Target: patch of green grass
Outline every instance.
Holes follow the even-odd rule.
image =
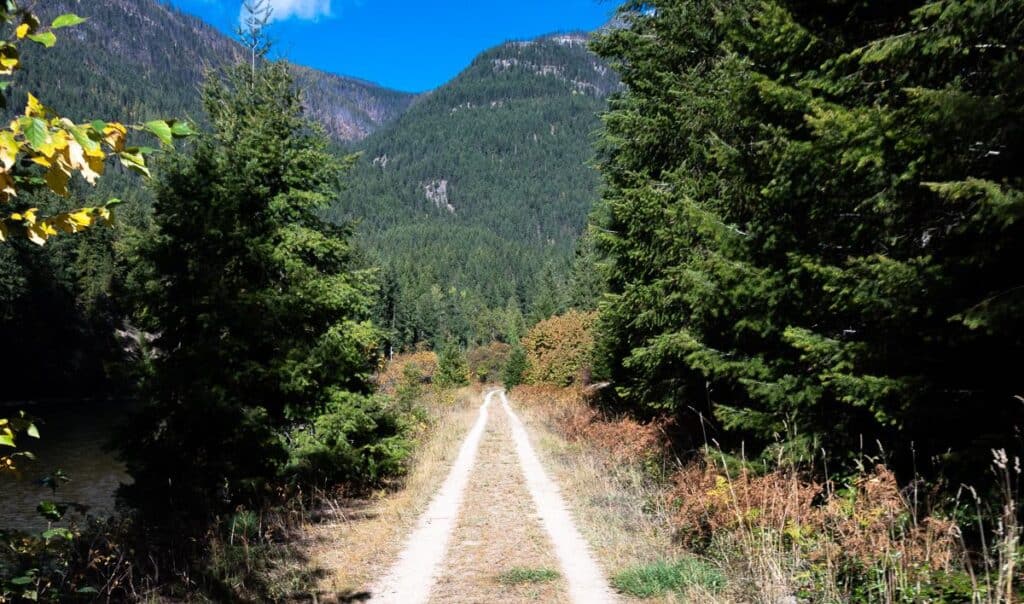
[[[517,585],[531,583],[539,583],[552,581],[560,577],[560,574],[556,571],[549,569],[514,568],[499,575],[498,578],[499,582],[506,585]]]
[[[629,568],[617,574],[613,579],[613,585],[622,592],[635,597],[646,598],[662,595],[669,592],[682,592],[689,587],[700,586],[712,592],[720,591],[726,583],[725,577],[718,568],[698,558],[689,557],[673,561],[660,561],[645,565]]]

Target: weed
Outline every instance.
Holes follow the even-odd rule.
[[[544,568],[540,569],[523,568],[519,567],[502,573],[498,576],[498,581],[505,585],[518,585],[532,583],[541,583],[555,580],[559,578],[560,574],[556,571]]]
[[[726,581],[724,576],[718,568],[703,560],[693,557],[687,557],[672,561],[658,561],[650,564],[629,568],[617,574],[613,579],[613,585],[622,592],[635,597],[648,598],[663,595],[669,592],[682,593],[691,588],[697,587],[710,592],[717,592],[724,588]]]

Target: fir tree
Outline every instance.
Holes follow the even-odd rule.
[[[369,320],[375,296],[372,273],[356,269],[348,230],[325,223],[319,215],[337,184],[341,162],[327,151],[328,141],[304,120],[300,101],[285,64],[259,61],[255,70],[244,64],[210,80],[203,95],[213,132],[198,141],[192,153],[167,167],[156,191],[154,215],[158,236],[141,252],[150,269],[145,317],[159,337],[156,343],[161,352],[145,390],[150,403],[134,424],[122,450],[134,481],[122,494],[152,522],[190,534],[215,515],[240,504],[258,503],[280,479],[372,481],[389,462],[380,458],[402,454],[401,447],[386,445],[400,437],[397,425],[368,396],[380,332]]]
[[[1019,59],[1024,3],[995,0],[950,0],[868,4],[851,0],[835,2],[741,1],[727,6],[701,0],[630,2],[622,14],[627,27],[609,31],[596,49],[619,66],[630,92],[612,103],[602,155],[608,209],[600,244],[611,260],[610,295],[602,316],[601,353],[621,400],[636,408],[669,407],[682,413],[706,404],[732,433],[768,443],[780,433],[811,455],[821,447],[840,454],[878,438],[909,467],[911,441],[919,457],[976,466],[991,448],[1009,445],[1022,419],[1016,365],[1024,352],[1024,283],[1017,263],[1024,253],[1022,165],[1024,69]]]

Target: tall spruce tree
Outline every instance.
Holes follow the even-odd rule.
[[[150,274],[144,316],[159,336],[155,346],[161,351],[144,391],[150,403],[135,421],[121,452],[135,482],[122,490],[126,499],[162,527],[179,527],[183,534],[236,505],[259,503],[278,482],[289,478],[362,480],[396,469],[393,462],[403,455],[399,425],[368,397],[379,334],[370,320],[376,294],[372,272],[355,269],[349,231],[321,220],[320,212],[336,188],[342,163],[328,151],[328,141],[303,118],[301,101],[285,65],[260,59],[210,79],[203,95],[213,132],[200,138],[191,153],[167,166],[157,188],[154,218],[158,235],[142,252]]]
[[[779,433],[812,449],[846,452],[876,438],[908,455],[913,443],[922,461],[941,454],[946,467],[973,465],[992,448],[1010,444],[1022,418],[1020,362],[1024,355],[1024,231],[1022,138],[1024,103],[1024,2],[997,0],[951,0],[866,3],[856,0],[816,3],[781,0],[658,0],[627,3],[622,14],[626,27],[610,30],[595,47],[616,65],[629,88],[608,113],[602,164],[609,215],[599,243],[611,262],[611,296],[602,313],[602,357],[621,400],[635,407],[686,410],[708,405],[725,427],[766,444]]]

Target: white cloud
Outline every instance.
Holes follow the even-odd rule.
[[[273,10],[271,21],[282,21],[294,18],[305,20],[317,20],[324,17],[332,16],[331,0],[268,0]],[[245,18],[245,10],[243,6],[241,17]]]

